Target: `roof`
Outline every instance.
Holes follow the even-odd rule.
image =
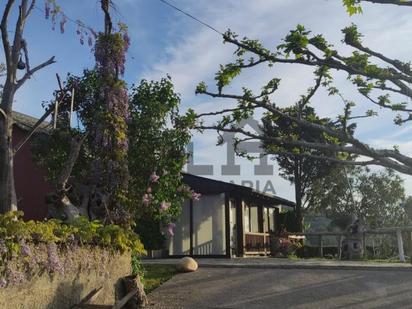
[[[39,119],[19,112],[13,111],[13,116],[14,124],[17,126],[21,129],[26,131],[30,131],[35,125]],[[50,128],[51,124],[49,122],[43,121],[45,122],[42,122],[37,130],[38,131],[43,131],[43,132]]]
[[[182,173],[184,182],[197,192],[204,194],[208,194],[231,193],[234,195],[240,196],[247,199],[261,202],[269,206],[282,205],[291,207],[295,207],[295,203],[289,200],[273,195],[258,191],[252,188],[232,183],[229,183],[221,181],[186,173]]]

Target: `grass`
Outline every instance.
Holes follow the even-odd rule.
[[[333,258],[326,258],[316,257],[302,258],[295,255],[289,255],[286,257],[290,260],[294,260],[297,261],[302,260],[306,260],[327,261],[338,261],[342,262],[349,261],[363,262],[368,263],[410,263],[410,259],[407,257],[405,257],[406,262],[402,262],[397,258],[377,259],[369,258],[363,257],[365,258],[351,260],[339,259],[335,257]]]
[[[175,267],[172,265],[149,265],[144,265],[144,287],[147,294],[149,293],[171,278],[177,273]]]

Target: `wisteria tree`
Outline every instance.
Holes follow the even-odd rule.
[[[203,121],[197,128],[239,133],[239,140],[257,140],[274,145],[282,152],[286,149],[296,149],[293,155],[302,157],[313,156],[312,150],[323,151],[316,158],[349,165],[377,165],[391,168],[402,173],[412,175],[412,157],[400,152],[396,146],[386,149],[373,147],[355,137],[354,130],[357,123],[363,119],[377,116],[377,111],[382,109],[394,112],[394,120],[396,124],[401,125],[412,120],[412,108],[409,103],[412,96],[412,71],[410,63],[394,59],[369,48],[363,44],[361,34],[353,24],[342,30],[344,44],[353,49],[351,54],[343,53],[333,46],[321,35],[314,35],[300,24],[286,36],[278,45],[275,50],[266,49],[259,41],[246,38],[241,39],[231,31],[224,33],[224,41],[237,47],[235,54],[236,60],[222,67],[216,75],[216,91],[210,90],[204,82],[198,85],[197,92],[211,97],[230,99],[238,102],[235,107],[203,115]],[[273,95],[280,85],[280,81],[276,76],[266,84],[259,93],[253,93],[250,89],[244,88],[242,93],[229,93],[225,91],[234,78],[243,71],[257,66],[266,65],[273,67],[280,65],[299,65],[314,68],[314,85],[308,89],[307,98],[308,104],[312,103],[316,94],[321,89],[325,89],[329,95],[343,96],[333,84],[334,71],[346,72],[349,79],[359,92],[372,106],[361,114],[355,114],[354,109],[357,104],[343,97],[344,106],[341,113],[331,120],[334,125],[317,123],[314,119],[303,119],[284,110],[273,100]],[[280,121],[287,120],[305,130],[312,130],[324,135],[326,139],[315,141],[306,139],[305,136],[290,136],[286,137],[260,134],[240,128],[236,125],[244,118],[249,117],[257,110],[261,110],[264,114]],[[350,14],[361,12],[361,0],[344,0]],[[369,2],[405,6],[412,6],[411,1],[365,0]],[[211,124],[207,122],[207,115],[223,115],[219,122]],[[297,105],[293,101],[289,105]]]

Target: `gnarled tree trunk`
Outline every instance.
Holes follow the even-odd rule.
[[[0,116],[0,212],[4,213],[8,211],[17,210],[17,203],[14,183],[13,162],[12,132],[13,120],[11,111],[7,109],[7,103],[13,100],[14,92],[11,86],[6,85],[3,92],[2,102],[1,107],[6,107],[1,109],[4,113]]]

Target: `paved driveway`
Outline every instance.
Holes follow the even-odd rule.
[[[313,269],[264,269],[242,268],[212,268],[202,267],[197,272],[186,274],[179,274],[150,294],[151,308],[324,308],[412,308],[412,270],[337,270],[325,269],[321,270]]]

